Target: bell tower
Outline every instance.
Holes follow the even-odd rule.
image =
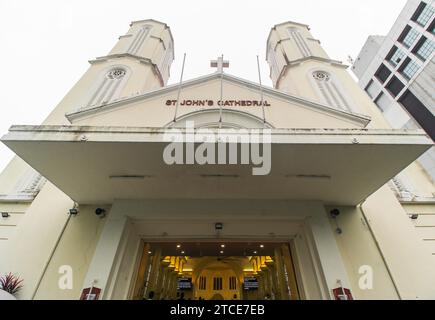
[[[320,41],[315,39],[311,34],[310,29],[307,25],[294,22],[286,22],[274,26],[271,31],[267,43],[267,58],[270,68],[270,75],[275,88],[292,95],[309,99],[341,110],[358,112],[361,108],[355,105],[352,96],[347,92],[356,90],[356,84],[347,72],[347,66],[342,64],[340,61],[332,60],[321,46]]]
[[[125,35],[120,36],[116,44],[108,54],[89,61],[91,66],[49,116],[43,124],[54,124],[69,123],[64,114],[79,110],[96,107],[139,94],[158,89],[165,86],[170,76],[170,68],[174,58],[174,41],[169,27],[164,23],[153,20],[143,20],[132,22],[128,31]]]

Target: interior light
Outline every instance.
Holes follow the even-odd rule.
[[[221,244],[221,248],[225,248],[225,244]]]

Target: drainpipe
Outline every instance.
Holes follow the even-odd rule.
[[[392,282],[397,295],[398,295],[399,299],[399,300],[403,300],[401,296],[391,271],[386,261],[386,259],[381,249],[376,237],[364,211],[363,206],[367,200],[366,198],[364,201],[363,201],[357,206],[360,210],[362,214],[364,221],[368,228],[379,252],[386,268],[390,278]]]
[[[35,300],[34,299],[38,291],[40,286],[49,266],[56,251],[62,238],[65,231],[71,219],[72,215],[73,214],[68,214],[68,218],[65,223],[63,227],[59,236],[58,237],[54,247],[50,254],[50,255],[45,265],[42,273],[39,279],[36,287],[32,295],[31,300]],[[78,207],[77,203],[74,203],[74,208],[77,209]]]

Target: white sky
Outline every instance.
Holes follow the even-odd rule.
[[[347,62],[347,56],[356,57],[368,36],[373,34],[386,35],[405,4],[406,0],[238,0],[161,0],[155,1],[133,0],[0,0],[0,60],[1,64],[0,93],[0,136],[6,133],[12,124],[40,124],[88,68],[88,60],[108,53],[120,36],[126,33],[131,21],[151,18],[167,23],[171,28],[174,37],[176,59],[172,67],[170,83],[178,82],[183,53],[187,53],[185,80],[210,73],[209,61],[222,54],[230,60],[231,66],[227,72],[257,82],[256,54],[260,55],[263,81],[267,85],[271,85],[268,75],[268,67],[265,61],[266,42],[269,31],[273,25],[289,20],[309,24],[315,38],[319,39],[331,58]],[[0,173],[12,157],[12,152],[0,143]]]

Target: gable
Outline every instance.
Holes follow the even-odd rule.
[[[325,128],[329,129],[364,128],[369,122],[369,118],[338,110],[313,102],[291,96],[269,88],[261,88],[256,84],[225,74],[222,83],[223,100],[221,104],[221,83],[220,74],[214,74],[209,76],[185,82],[180,93],[180,102],[177,108],[178,85],[170,86],[147,94],[67,115],[71,122],[76,125],[144,127],[164,127],[173,124],[177,109],[177,120],[188,118],[203,113],[200,118],[203,123],[218,122],[221,115],[224,122],[229,121],[236,125],[243,115],[250,127],[263,120],[263,102],[266,121],[270,127],[279,128]],[[243,120],[239,127],[248,127]],[[249,117],[253,121],[248,121]]]

